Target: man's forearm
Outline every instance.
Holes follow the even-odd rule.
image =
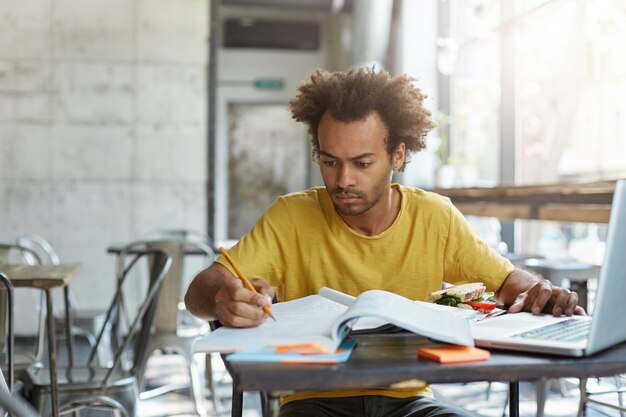
[[[200,319],[207,320],[215,320],[215,296],[219,288],[219,282],[222,278],[222,274],[229,273],[227,269],[220,264],[215,263],[201,272],[194,278],[188,288],[184,298],[186,307],[189,312]]]
[[[496,293],[494,298],[499,303],[505,306],[509,306],[513,304],[519,294],[531,288],[535,284],[541,280],[541,278],[530,273],[530,272],[520,269],[515,269],[506,279],[499,290]]]

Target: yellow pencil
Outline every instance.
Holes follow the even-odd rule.
[[[243,282],[246,287],[252,292],[257,293],[256,289],[252,285],[237,266],[229,255],[223,247],[220,247],[219,250],[224,257],[226,258],[233,268],[238,276]],[[264,312],[270,316],[274,320],[276,320],[269,306],[265,305],[263,308]]]

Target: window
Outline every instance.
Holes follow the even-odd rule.
[[[508,147],[513,150],[504,163],[514,165],[515,183],[520,184],[539,184],[571,179],[580,180],[612,179],[626,176],[626,109],[623,104],[626,90],[626,4],[621,0],[472,0],[450,0],[448,4],[450,38],[440,39],[439,73],[450,80],[450,115],[445,115],[450,125],[450,138],[440,163],[453,166],[456,174],[454,186],[478,186],[501,182],[503,175],[499,168],[503,148]],[[601,262],[602,254],[586,247],[594,242],[602,243],[604,226],[574,225],[545,222],[518,222],[518,240],[522,251],[564,257],[572,257],[591,262]],[[513,126],[501,123],[504,114],[510,114]],[[510,77],[512,86],[509,90],[503,77]],[[512,137],[503,137],[508,128]]]
[[[519,145],[517,178],[520,183],[552,182],[568,178],[595,179],[615,178],[626,175],[626,109],[623,103],[626,91],[626,6],[623,1],[599,0],[552,2],[556,5],[541,7],[516,21],[515,37],[518,67],[516,103],[517,115],[517,138]]]
[[[500,71],[501,67],[500,50],[501,46],[499,29],[500,19],[500,4],[498,0],[492,0],[479,2],[473,1],[456,0],[450,3],[450,39],[445,40],[439,52],[439,70],[450,76],[450,136],[449,147],[442,163],[455,167],[456,183],[451,185],[491,185],[499,182],[500,134]],[[456,50],[456,56],[448,59],[451,63],[445,68],[445,54],[453,54]]]
[[[499,164],[502,135],[500,125],[502,111],[514,107],[515,121],[515,180],[520,184],[552,182],[568,178],[585,179],[608,179],[626,175],[626,110],[623,103],[626,92],[626,13],[626,6],[622,0],[517,0],[511,18],[504,18],[500,5],[513,3],[494,0],[470,1],[454,0],[449,3],[450,38],[439,39],[438,71],[450,78],[450,140],[440,163],[454,165],[462,180],[460,185],[479,185],[500,182]],[[511,47],[515,88],[511,97],[502,97],[501,69],[511,64],[501,52]],[[514,30],[510,43],[502,43],[508,29]]]

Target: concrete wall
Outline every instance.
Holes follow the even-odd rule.
[[[0,2],[0,242],[11,242],[20,234],[37,233],[49,240],[64,262],[82,262],[83,270],[72,285],[81,307],[104,307],[109,301],[114,287],[113,256],[106,254],[107,245],[135,240],[154,228],[177,227],[206,230],[206,185],[207,101],[206,82],[209,24],[209,0],[22,0]]]

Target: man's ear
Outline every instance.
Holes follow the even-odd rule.
[[[404,142],[401,142],[397,147],[392,156],[392,167],[394,171],[398,171],[399,170],[403,167],[406,155],[406,147]]]

